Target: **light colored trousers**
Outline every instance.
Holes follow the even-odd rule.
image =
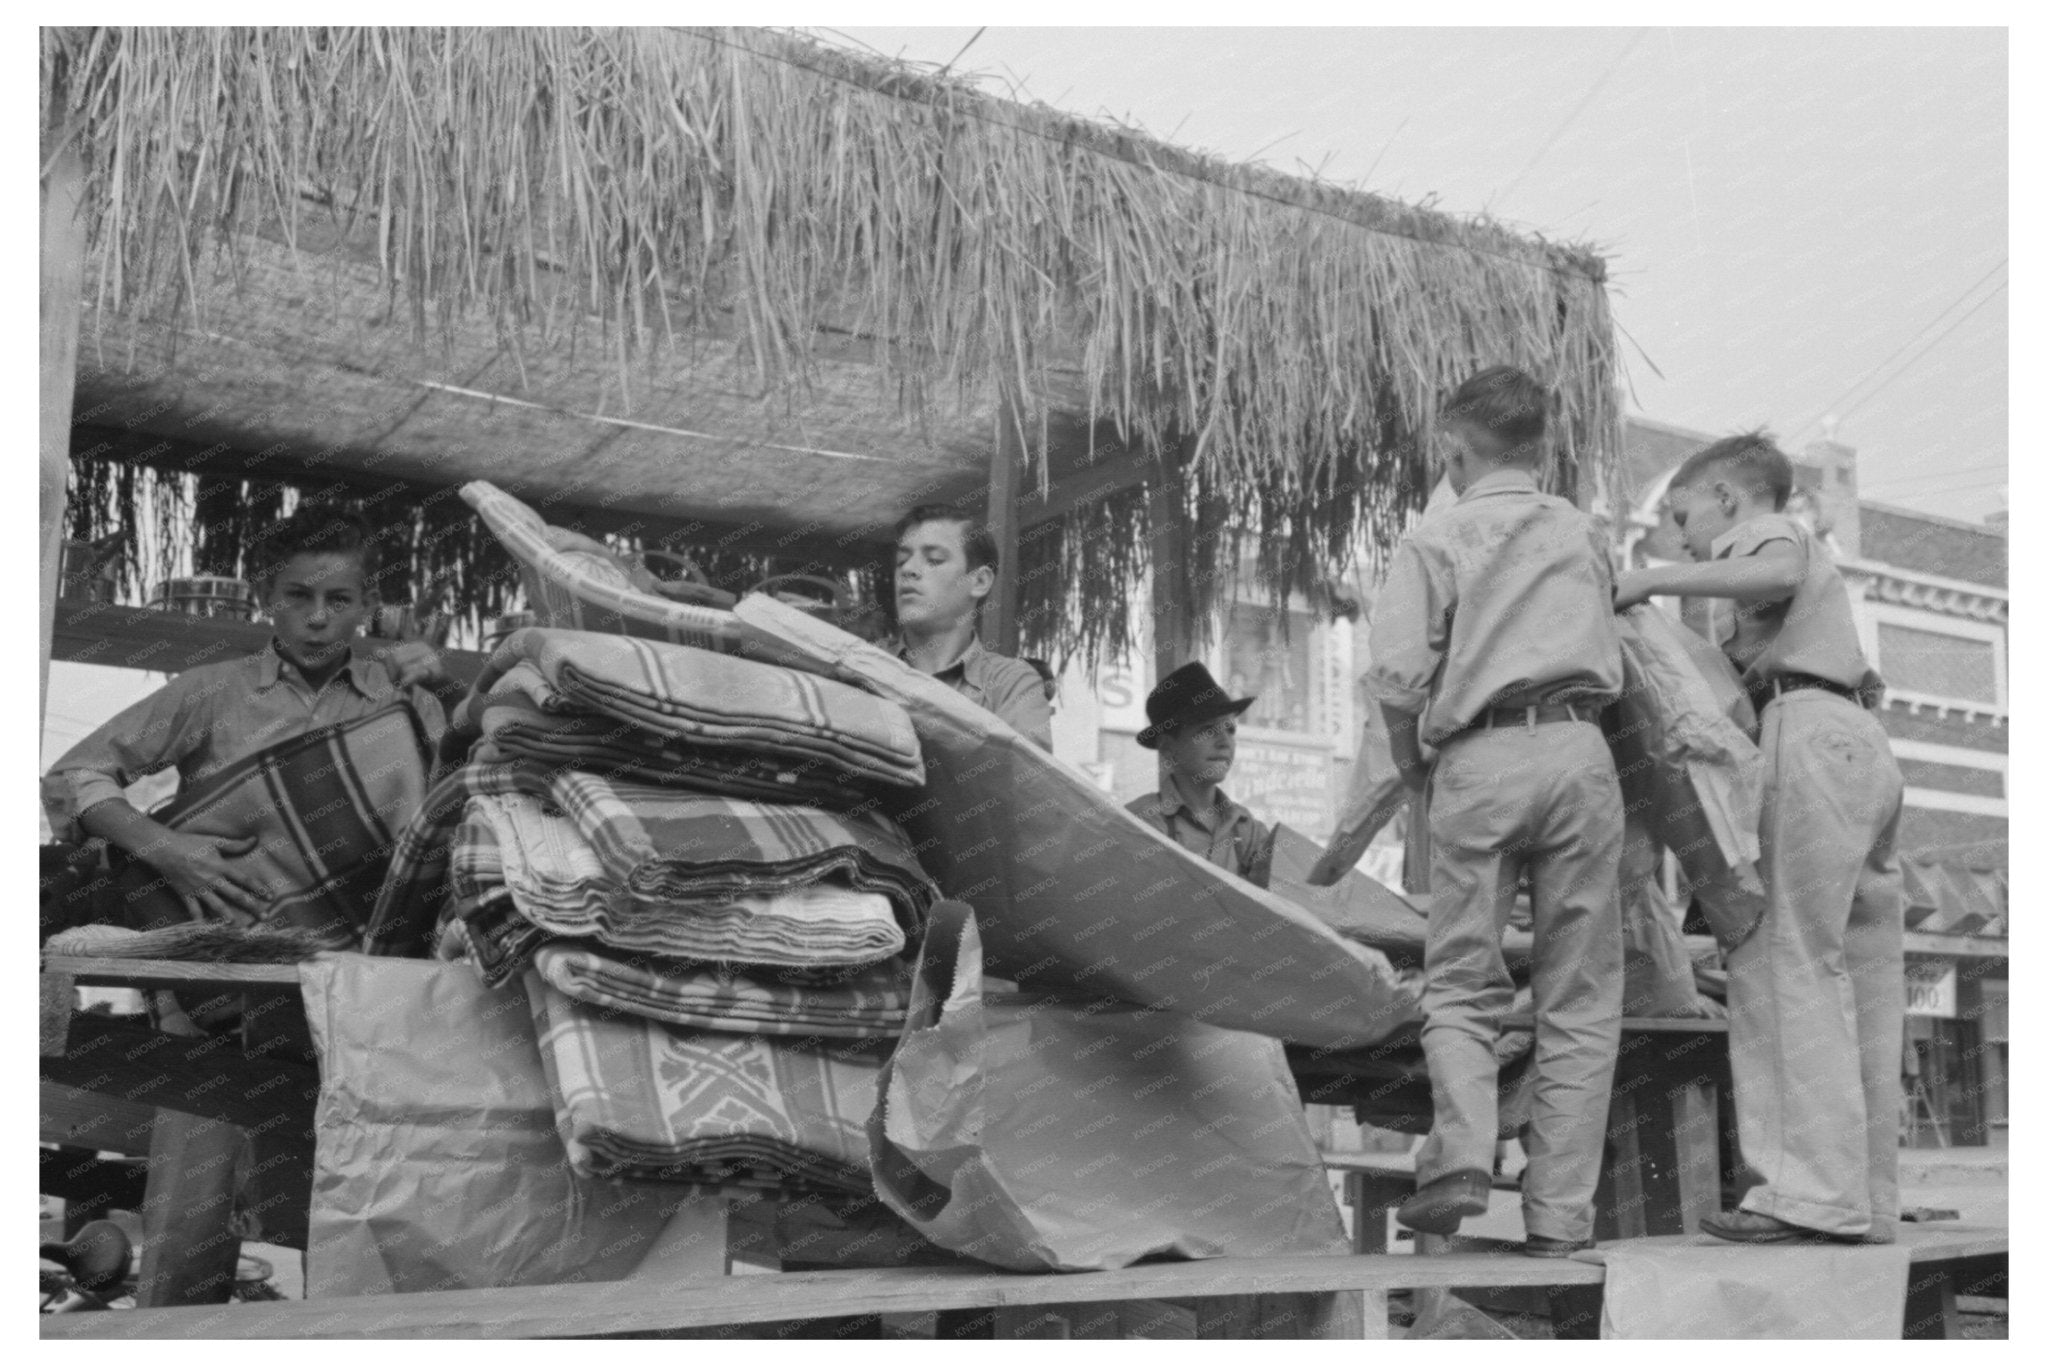
[[[1760,836],[1767,909],[1751,937],[1728,955],[1731,1064],[1742,1158],[1763,1180],[1742,1201],[1743,1208],[1830,1233],[1895,1235],[1904,985],[1902,878],[1894,848],[1904,784],[1879,721],[1849,700],[1815,689],[1782,695],[1765,709],[1761,728],[1766,782]]]
[[[1609,747],[1600,728],[1587,721],[1467,731],[1445,742],[1430,776],[1427,810],[1432,851],[1423,1035],[1435,1110],[1434,1126],[1418,1157],[1418,1182],[1466,1169],[1491,1174],[1497,1138],[1497,1029],[1513,995],[1500,944],[1524,869],[1531,881],[1535,944],[1533,984],[1537,1022],[1527,1167],[1522,1178],[1525,1225],[1530,1234],[1573,1240],[1589,1239],[1619,1035],[1623,974],[1617,870],[1623,835],[1622,800]]]

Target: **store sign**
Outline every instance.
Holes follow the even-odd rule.
[[[1236,759],[1224,790],[1267,824],[1284,823],[1316,840],[1327,840],[1335,826],[1331,805],[1332,759],[1327,746],[1295,746],[1248,738],[1239,734]]]
[[[1101,708],[1100,726],[1110,729],[1141,730],[1148,724],[1143,703],[1149,689],[1139,668],[1127,660],[1101,664],[1096,673],[1095,689]]]
[[[1957,1014],[1957,970],[1954,963],[1913,963],[1906,967],[1906,1014],[1910,1017],[1955,1018]]]

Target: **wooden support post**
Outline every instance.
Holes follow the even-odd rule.
[[[677,1280],[723,1276],[729,1274],[729,1208],[727,1198],[716,1194],[692,1194],[682,1202],[629,1278],[636,1281]]]
[[[1153,684],[1191,659],[1194,651],[1194,632],[1189,565],[1192,539],[1179,465],[1164,459],[1147,487],[1154,667]]]
[[[148,1188],[143,1209],[142,1257],[136,1300],[138,1307],[149,1308],[226,1303],[230,1299],[241,1245],[232,1220],[237,1171],[248,1145],[243,1131],[233,1124],[159,1108],[150,1139]]]
[[[55,610],[59,590],[86,225],[83,213],[85,171],[78,152],[68,148],[56,156],[42,187],[39,283],[40,344],[39,353],[40,538],[39,619],[39,735],[45,712]]]
[[[1004,382],[997,406],[995,447],[990,472],[987,525],[996,545],[999,569],[997,580],[986,606],[984,643],[999,654],[1016,655],[1019,645],[1018,587],[1020,579],[1017,557],[1019,518],[1018,489],[1024,458],[1023,422],[1024,414],[1021,398],[1012,384]]]

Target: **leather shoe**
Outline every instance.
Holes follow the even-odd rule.
[[[1396,1211],[1396,1219],[1403,1226],[1417,1231],[1441,1235],[1453,1235],[1464,1217],[1482,1214],[1487,1208],[1491,1182],[1489,1174],[1473,1170],[1452,1172],[1428,1182],[1402,1203]]]
[[[1595,1245],[1595,1239],[1575,1240],[1554,1238],[1543,1235],[1529,1234],[1521,1248],[1523,1255],[1542,1258],[1565,1258],[1576,1252],[1592,1249]]]
[[[1721,1214],[1702,1218],[1700,1224],[1702,1231],[1728,1241],[1758,1244],[1831,1240],[1834,1236],[1822,1231],[1794,1224],[1757,1212],[1737,1209]]]

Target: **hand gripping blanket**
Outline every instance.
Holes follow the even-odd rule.
[[[550,986],[585,1004],[667,1023],[720,1032],[853,1038],[894,1038],[902,1032],[909,998],[909,964],[900,958],[876,964],[836,987],[777,982],[764,970],[742,974],[686,966],[631,962],[565,942],[543,946],[534,958],[534,968]]]
[[[521,663],[531,664],[561,698],[557,705],[594,712],[692,746],[776,756],[793,761],[816,760],[849,778],[901,788],[922,787],[924,771],[915,731],[901,706],[834,680],[708,650],[588,632],[525,628],[507,637],[476,682],[478,693],[489,693],[500,677]]]
[[[571,768],[615,778],[843,810],[862,804],[872,796],[824,760],[705,747],[665,738],[629,721],[572,710],[530,665],[521,664],[508,672],[488,694],[472,693],[456,711],[456,728],[481,732],[484,737],[474,757],[483,762],[524,761],[552,769]]]
[[[363,946],[370,953],[418,954],[450,897],[449,856],[454,832],[472,796],[518,792],[550,801],[577,826],[610,880],[632,901],[712,903],[795,890],[825,881],[886,896],[903,930],[914,933],[936,894],[899,826],[875,811],[826,812],[817,808],[766,804],[639,784],[615,783],[599,775],[547,769],[529,763],[469,764],[451,774],[432,790],[400,837]]]
[[[871,1193],[865,1124],[876,1103],[878,1077],[890,1046],[881,1040],[809,1047],[755,1035],[695,1031],[600,1010],[571,999],[531,971],[524,978],[561,1136],[577,1174],[702,1185],[777,1188],[794,1194],[863,1195]]]
[[[417,713],[402,703],[347,722],[314,730],[252,754],[178,795],[169,813],[155,818],[180,833],[257,838],[256,848],[240,859],[265,881],[273,895],[258,916],[260,924],[306,932],[326,948],[354,948],[371,916],[397,834],[420,811],[433,757]],[[142,930],[190,922],[185,904],[152,869],[132,861],[121,872],[120,887],[131,925]]]
[[[885,896],[821,882],[760,894],[719,895],[700,899],[637,898],[611,878],[573,821],[546,811],[539,800],[523,794],[491,794],[472,799],[493,827],[505,883],[520,914],[545,931],[561,936],[590,936],[620,950],[695,961],[809,967],[871,963],[901,953],[906,939]]]

